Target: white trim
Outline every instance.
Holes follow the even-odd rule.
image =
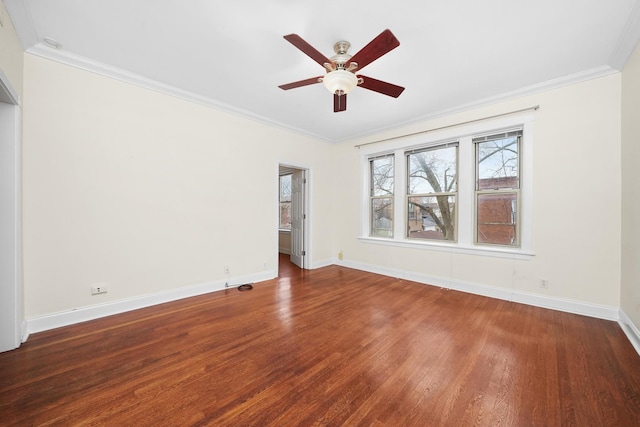
[[[0,226],[2,228],[3,240],[0,247],[2,270],[1,276],[2,286],[0,293],[2,297],[2,334],[0,338],[0,351],[12,350],[19,347],[23,339],[22,323],[24,319],[23,310],[22,274],[22,173],[21,124],[22,120],[19,95],[14,89],[8,77],[0,69],[0,90],[3,94],[2,99],[8,101],[0,103],[0,143],[2,175],[2,183],[0,193],[2,205],[2,219]]]
[[[40,42],[25,50],[27,53],[47,59],[102,76],[188,101],[264,124],[270,125],[312,138],[327,142],[332,142],[324,136],[264,117],[248,110],[242,109],[215,99],[178,88],[120,68],[96,61],[65,51],[52,49]]]
[[[434,241],[405,239],[401,240],[373,237],[359,237],[358,240],[363,243],[410,248],[418,248],[428,250],[451,253],[458,253],[467,255],[486,256],[512,259],[523,260],[529,260],[536,255],[534,252],[514,249],[497,247],[487,245],[469,246],[465,246],[460,244]]]
[[[603,77],[618,73],[619,71],[609,66],[601,66],[575,73],[562,77],[531,85],[518,89],[475,101],[448,109],[442,110],[413,119],[397,123],[392,126],[381,128],[372,128],[364,133],[349,135],[342,139],[334,142],[341,142],[358,139],[364,139],[368,136],[378,135],[383,132],[390,132],[423,122],[446,117],[514,99],[528,96]],[[366,146],[366,140],[360,144]]]
[[[22,343],[26,342],[29,336],[28,325],[26,319],[23,319],[20,326],[20,333],[21,341]]]
[[[609,60],[609,64],[614,68],[621,71],[633,52],[640,38],[640,2],[636,1],[633,9],[621,34],[614,51]]]
[[[277,277],[277,273],[274,269],[254,274],[234,278],[229,286],[225,286],[226,281],[219,281],[200,284],[116,301],[48,314],[27,319],[27,333],[35,333],[99,318],[186,298],[239,286],[240,284],[264,281]]]
[[[336,264],[335,260],[331,258],[327,259],[315,261],[311,264],[310,269],[316,269],[334,265]]]
[[[6,8],[9,13],[10,18],[18,37],[24,50],[37,42],[38,38],[32,16],[29,8],[28,1],[16,0],[11,1],[5,0],[4,3]]]
[[[250,111],[238,108],[211,98],[177,88],[128,71],[64,51],[56,50],[48,47],[42,43],[38,43],[25,50],[27,53],[120,81],[179,98],[262,123],[270,125],[329,143],[339,143],[355,139],[363,138],[385,131],[390,131],[432,119],[444,117],[512,99],[542,92],[614,74],[620,71],[608,66],[601,66],[544,82],[528,86],[487,98],[482,99],[453,108],[439,111],[384,128],[372,128],[365,132],[349,135],[333,140],[321,135],[258,115]]]
[[[351,261],[333,260],[338,265],[391,277],[412,281],[423,284],[509,301],[549,309],[597,318],[608,320],[619,321],[619,309],[616,307],[600,305],[573,300],[547,296],[509,289],[491,286],[486,284],[457,280],[445,277],[391,268]]]
[[[0,69],[0,92],[5,92],[11,99],[13,104],[20,106],[21,104],[21,98],[19,93],[15,90],[11,84],[9,79],[3,71],[4,70]]]
[[[621,308],[619,314],[619,319],[618,323],[625,334],[638,354],[640,355],[640,331]]]

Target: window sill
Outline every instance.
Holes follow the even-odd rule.
[[[280,228],[277,230],[281,233],[285,233],[290,234],[291,232],[291,230],[289,229],[284,229]]]
[[[460,244],[437,242],[430,242],[407,240],[398,240],[383,238],[370,237],[359,237],[358,240],[364,243],[410,248],[417,248],[436,251],[481,256],[487,256],[523,260],[529,260],[535,256],[534,252],[517,248],[507,248],[484,246],[464,246]]]

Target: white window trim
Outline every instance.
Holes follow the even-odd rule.
[[[498,118],[456,126],[381,142],[360,148],[361,194],[359,242],[367,243],[466,254],[521,259],[529,259],[535,255],[533,248],[533,112],[525,112]],[[479,136],[517,128],[523,129],[521,160],[521,177],[520,246],[515,248],[500,246],[474,244],[475,192],[475,153],[472,138]],[[405,152],[412,149],[437,145],[459,140],[458,177],[457,185],[458,195],[457,242],[448,242],[425,240],[408,239],[405,232],[406,222],[406,169]],[[394,238],[369,237],[370,214],[368,209],[369,201],[369,158],[390,153],[395,154],[395,169]]]

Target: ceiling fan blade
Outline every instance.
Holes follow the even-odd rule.
[[[309,85],[319,83],[319,79],[323,77],[321,76],[317,76],[319,77],[315,77],[303,80],[277,86],[284,90],[287,90],[295,88]]]
[[[339,112],[344,111],[346,110],[347,96],[346,94],[340,95],[334,94],[334,112]]]
[[[348,62],[356,62],[359,70],[400,45],[400,43],[390,30],[386,29],[352,57]]]
[[[316,62],[322,66],[326,63],[332,64],[332,61],[325,56],[317,50],[302,38],[296,34],[291,34],[283,36],[283,37],[292,44]]]
[[[358,77],[362,78],[363,82],[357,86],[367,89],[386,95],[396,98],[403,92],[405,88],[403,87],[362,75],[358,75]]]

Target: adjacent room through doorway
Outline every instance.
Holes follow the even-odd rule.
[[[291,262],[301,268],[308,268],[307,262],[308,250],[308,220],[307,198],[308,170],[281,164],[279,170],[278,186],[279,190],[278,237],[278,253],[289,255]]]

